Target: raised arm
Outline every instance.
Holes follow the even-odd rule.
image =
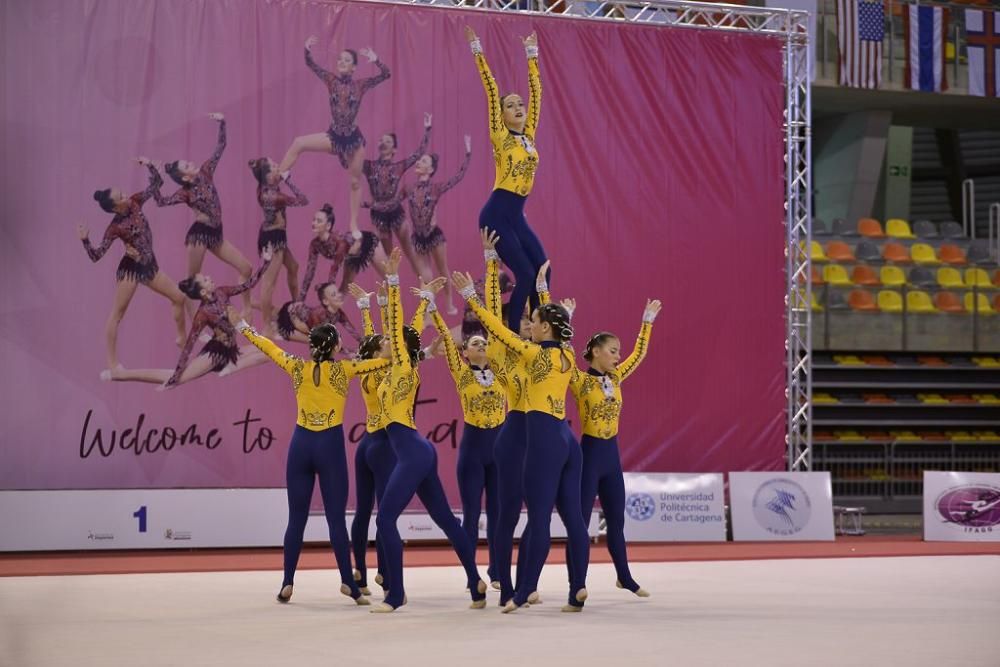
[[[309,37],[305,44],[305,61],[310,70],[327,85],[332,81],[334,77],[333,73],[319,66],[312,57],[311,50],[317,41],[316,37]]]
[[[467,134],[466,139],[466,147],[467,147],[463,161],[458,172],[446,182],[438,187],[438,196],[442,195],[460,182],[464,177],[467,171],[470,162],[471,152],[469,145],[469,138]]]
[[[236,326],[239,331],[255,346],[259,349],[287,373],[291,374],[294,367],[303,363],[302,359],[286,352],[279,347],[269,339],[259,333],[244,320],[240,320]]]
[[[526,54],[528,61],[529,100],[527,110],[527,118],[524,131],[528,138],[534,141],[539,119],[542,89],[538,63],[538,54],[537,35],[533,34],[524,40]]]
[[[132,196],[134,202],[141,206],[151,197],[161,189],[163,180],[159,172],[148,158],[138,158],[137,161],[148,169],[150,176],[147,187],[143,191]]]
[[[501,99],[498,87],[483,53],[480,40],[470,28],[466,26],[466,35],[469,40],[471,50],[474,55],[486,96],[488,113],[490,135],[492,140],[504,133],[506,129],[503,123],[502,116]]]
[[[370,300],[371,294],[364,291],[360,286],[355,283],[351,283],[348,287],[348,291],[356,300],[356,304],[362,315],[363,329],[363,336],[375,335],[375,330],[371,315]]]
[[[500,264],[499,255],[494,248],[500,237],[494,232],[488,229],[482,229],[481,236],[483,241],[484,255],[486,265],[485,284],[484,290],[486,307],[498,320],[502,314],[502,299],[499,276],[500,272]]]
[[[226,126],[226,122],[222,114],[211,114],[219,123],[217,143],[215,149],[210,157],[202,165],[201,170],[213,175],[225,148],[227,143]]]
[[[547,276],[550,264],[549,259],[540,267],[536,277],[536,291],[538,295],[540,304],[543,305],[551,302],[551,297],[547,281]]]
[[[440,313],[436,309],[432,315],[434,325],[439,334],[445,348],[445,356],[452,375],[457,381],[459,374],[463,371],[465,367],[451,333]]]
[[[393,367],[403,372],[408,372],[413,369],[410,356],[406,347],[403,331],[403,312],[400,295],[399,282],[399,277],[397,273],[387,275],[388,293],[388,303],[387,308],[388,320],[384,332],[390,338]]]
[[[522,339],[509,330],[500,320],[485,308],[476,295],[474,285],[470,275],[457,272],[453,272],[453,283],[459,290],[462,296],[481,322],[489,335],[494,338],[508,348],[521,356],[525,356],[538,346]]]
[[[648,302],[644,311],[642,323],[633,352],[619,364],[617,369],[622,382],[635,371],[646,356],[652,325],[661,307],[660,301],[653,300]]]
[[[261,278],[263,274],[267,269],[271,261],[270,248],[265,248],[263,262],[253,275],[241,284],[233,286],[225,286],[220,289],[229,296],[234,296],[242,293],[254,288]]]
[[[349,379],[359,375],[367,373],[387,367],[389,364],[389,359],[372,359],[363,361],[345,360],[339,362],[342,366],[348,378]]]
[[[159,207],[163,207],[181,204],[187,204],[189,200],[189,191],[185,188],[180,186],[174,193],[167,197],[163,196],[159,188],[153,192],[153,196],[154,200]]]
[[[390,69],[378,59],[374,52],[370,48],[362,49],[361,54],[370,59],[368,60],[379,69],[379,73],[371,77],[364,79],[361,83],[361,92],[362,94],[382,82],[390,78],[391,74]]]
[[[431,130],[431,114],[425,113],[424,131],[421,142],[415,151],[411,154],[403,161],[404,165],[404,170],[408,169],[427,152]]]

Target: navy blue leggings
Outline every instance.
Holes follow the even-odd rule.
[[[554,506],[557,510],[567,530],[570,562],[567,566],[571,577],[569,597],[570,604],[581,606],[574,598],[578,590],[585,587],[589,558],[589,537],[583,520],[580,499],[582,460],[580,449],[566,421],[542,412],[527,412],[527,449],[524,462],[524,494],[529,518],[530,540],[525,561],[525,573],[515,592],[513,600],[519,606],[526,602],[529,595],[537,589],[538,581],[550,548],[550,525]]]
[[[479,214],[479,228],[490,228],[500,236],[495,249],[503,262],[514,274],[515,286],[509,300],[508,325],[512,331],[518,332],[525,305],[530,299],[532,312],[539,304],[535,284],[538,271],[547,258],[543,246],[528,224],[523,212],[526,198],[506,190],[498,189],[493,192]]]
[[[366,434],[359,443],[355,456],[356,502],[356,511],[351,528],[351,539],[355,561],[355,567],[360,573],[359,587],[368,587],[367,578],[366,557],[370,520],[375,500],[381,501],[388,479],[395,465],[396,459],[384,430],[374,431]],[[376,535],[376,550],[378,558],[378,571],[383,577],[383,588],[386,588],[386,575],[384,571],[384,557],[380,542]]]
[[[352,597],[358,597],[360,593],[352,575],[350,557],[351,551],[345,517],[349,480],[342,425],[320,431],[312,431],[297,425],[294,430],[287,457],[286,476],[289,519],[284,538],[284,577],[282,586],[293,584],[297,564],[301,550],[313,492],[315,477],[319,477],[320,489],[331,542],[343,583],[351,587]]]
[[[499,505],[497,493],[497,469],[494,459],[494,450],[495,442],[501,426],[487,429],[478,427],[465,423],[459,449],[457,464],[457,472],[463,515],[462,525],[472,544],[477,545],[479,537],[479,520],[482,509],[482,500],[484,492],[486,497],[487,539],[489,555],[488,575],[491,581],[496,579],[494,550],[497,516]]]
[[[607,525],[607,546],[616,570],[617,577],[623,587],[634,592],[640,587],[633,579],[629,569],[624,532],[625,490],[617,438],[605,439],[584,435],[580,441],[583,459],[581,493],[582,516],[585,524],[589,524],[595,497],[599,497]]]
[[[497,436],[494,447],[494,458],[497,472],[498,498],[497,528],[494,533],[494,575],[501,584],[500,603],[504,604],[513,597],[515,586],[511,579],[511,566],[514,534],[521,512],[523,500],[523,474],[527,435],[526,428],[526,414],[522,411],[510,411]],[[517,583],[520,583],[524,570],[523,557],[527,554],[527,529],[521,536],[518,553]]]
[[[389,478],[376,519],[377,532],[386,560],[385,566],[389,576],[389,590],[385,602],[396,609],[403,604],[404,592],[403,569],[403,547],[397,524],[398,519],[415,494],[420,500],[432,519],[445,533],[466,571],[467,581],[473,601],[481,599],[486,595],[478,592],[479,575],[475,563],[475,547],[450,509],[447,498],[437,473],[437,455],[433,446],[415,430],[398,423],[392,423],[385,429],[396,458],[396,464]]]

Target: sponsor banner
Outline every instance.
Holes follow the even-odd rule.
[[[976,473],[925,471],[923,479],[923,512],[924,540],[929,541],[1000,541],[1000,473]]]
[[[726,541],[723,474],[719,473],[697,474],[657,473],[625,473],[625,538],[629,542],[656,541]]]
[[[834,533],[831,480],[829,472],[730,472],[729,479],[734,541],[769,541],[834,540]]]
[[[261,489],[88,490],[78,491],[0,491],[0,551],[132,549],[281,546],[287,520],[287,503],[285,489]],[[445,540],[444,534],[424,512],[406,512],[398,520],[400,535],[406,541]],[[312,513],[307,521],[305,536],[306,542],[326,542],[330,538],[323,513]],[[565,529],[557,515],[553,515],[552,534],[554,538],[565,537]],[[598,535],[598,517],[595,511],[588,527],[592,538]],[[515,534],[520,535],[526,522],[526,515],[522,515]],[[374,515],[368,532],[372,540],[375,535]],[[485,539],[485,520],[480,519],[480,536]],[[350,523],[354,513],[347,513],[346,521]]]

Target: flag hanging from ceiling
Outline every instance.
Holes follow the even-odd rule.
[[[905,81],[908,88],[931,92],[941,92],[947,88],[945,61],[945,43],[948,14],[945,8],[938,6],[925,6],[911,5],[904,11],[905,37],[907,55]]]
[[[881,1],[857,0],[838,0],[838,37],[840,73],[840,83],[845,86],[864,88],[879,88],[881,83],[882,61],[882,43],[885,37],[884,20],[884,8]]]
[[[977,10],[965,10],[969,82],[969,95],[997,97],[1000,90],[1000,12]]]

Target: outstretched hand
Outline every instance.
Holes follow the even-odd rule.
[[[383,298],[387,297],[387,288],[386,283],[383,281],[378,283],[377,290],[377,294],[379,298]],[[388,268],[388,262],[386,262],[386,268]]]
[[[373,50],[369,47],[365,47],[359,51],[360,54],[368,59],[369,63],[373,63],[377,60],[377,56]]]
[[[415,295],[420,296],[421,292],[428,291],[435,294],[441,291],[441,290],[447,283],[447,278],[443,276],[434,279],[429,282],[425,283],[421,277],[421,287],[411,287],[411,292]]]
[[[465,35],[467,39],[470,43],[477,40],[477,36],[474,31],[470,26],[466,25],[464,31],[465,31]]]
[[[398,274],[398,270],[402,256],[402,252],[400,247],[396,245],[393,249],[386,263],[386,273],[390,275]]]
[[[367,292],[356,283],[352,282],[352,283],[348,285],[348,291],[356,300],[360,300],[366,298],[370,298],[371,294]]]
[[[83,224],[77,224],[77,230],[80,240],[87,240],[89,237],[89,230],[87,226]]]
[[[539,269],[536,279],[537,282],[547,282],[547,275],[550,267],[551,261],[547,260]]]
[[[496,245],[500,238],[497,233],[488,228],[483,228],[480,230],[484,250],[495,250]]]
[[[575,298],[564,298],[559,302],[569,313],[572,316],[576,308],[577,303]]]
[[[209,114],[209,118],[216,121],[223,121],[225,118],[224,114],[219,112],[214,112]]]
[[[538,41],[537,34],[533,31],[528,37],[522,38],[523,43],[526,48],[537,47]]]
[[[468,135],[464,135],[464,141],[466,152],[467,154],[471,153],[471,135],[466,134]]]
[[[147,157],[141,156],[135,159],[138,164],[142,166],[147,166],[151,164],[151,160]]]
[[[307,38],[305,44],[305,48],[307,51],[311,51],[313,47],[317,44],[318,40],[317,36],[311,36]]]
[[[460,291],[474,285],[474,281],[469,273],[463,273],[455,270],[452,275],[452,282],[456,289]]]
[[[662,303],[658,300],[648,300],[644,310],[644,318],[651,322],[658,314],[662,308]]]
[[[425,129],[432,127],[432,114],[425,111],[424,116],[424,125]]]

